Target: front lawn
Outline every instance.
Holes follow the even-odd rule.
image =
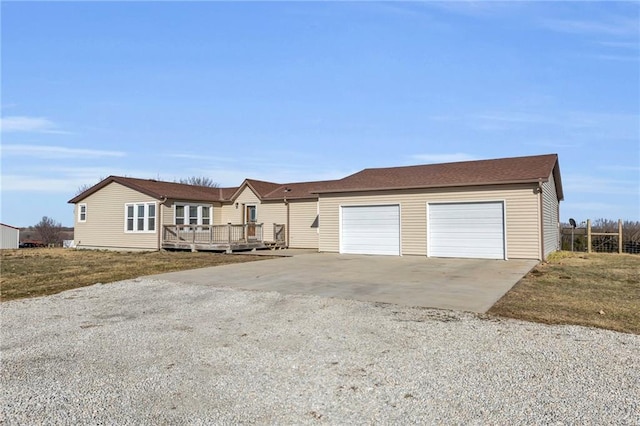
[[[572,324],[596,327],[631,333],[640,334],[640,256],[636,255],[615,254],[558,252],[553,254],[548,262],[538,265],[493,306],[488,314],[551,324]]]
[[[54,294],[66,290],[98,283],[106,283],[167,272],[266,259],[270,256],[234,255],[217,254],[206,252],[127,252],[80,250],[56,248],[34,248],[34,249],[0,250],[0,300],[4,301],[8,300]]]

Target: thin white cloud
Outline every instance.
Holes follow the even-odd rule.
[[[3,156],[28,156],[47,159],[74,158],[93,158],[116,157],[125,157],[126,153],[119,151],[113,151],[86,149],[70,148],[58,146],[23,145],[12,145],[11,144],[1,146]]]
[[[228,157],[211,156],[199,154],[183,153],[169,153],[164,155],[165,157],[178,158],[193,160],[213,162],[231,162],[236,161],[235,159]]]
[[[71,134],[69,132],[57,129],[55,123],[48,118],[40,117],[14,116],[0,117],[0,130],[5,133],[14,132],[44,133],[53,134]]]
[[[621,16],[611,16],[598,21],[594,20],[558,19],[549,19],[542,22],[543,26],[554,31],[576,34],[601,34],[613,36],[623,36],[636,37],[640,28],[637,18],[632,18]]]
[[[442,1],[424,2],[425,6],[438,9],[447,12],[478,18],[498,18],[512,15],[518,13],[526,7],[526,2],[520,2],[488,1],[466,0],[461,1]]]
[[[45,177],[22,174],[9,174],[2,176],[2,191],[23,191],[53,193],[67,193],[71,195],[75,192],[77,188],[84,184],[89,183],[84,180],[79,178],[59,177]]]
[[[629,41],[631,42],[622,41],[618,42],[618,41],[602,41],[598,42],[598,44],[603,46],[619,48],[624,49],[628,49],[639,50],[640,48],[640,44],[636,41]]]
[[[634,62],[638,62],[640,59],[640,57],[633,55],[613,55],[602,54],[598,55],[590,55],[590,57],[596,59],[600,60],[613,61]]]
[[[442,154],[417,154],[411,155],[411,159],[419,161],[423,163],[443,163],[464,161],[468,161],[478,159],[474,156],[466,153],[446,153]]]
[[[339,170],[335,169],[315,170],[291,168],[285,168],[274,164],[272,168],[254,167],[242,168],[244,167],[232,168],[191,169],[175,176],[171,175],[171,180],[190,175],[205,176],[209,177],[224,187],[234,187],[239,185],[243,182],[245,178],[249,178],[284,184],[284,183],[340,179],[353,173],[358,170]]]
[[[514,112],[510,111],[511,112],[493,112],[476,114],[471,117],[472,119],[489,122],[521,123],[530,124],[534,124],[549,123],[552,119],[551,117],[547,117],[543,115],[527,113]]]
[[[158,178],[158,174],[144,170],[137,170],[114,168],[105,166],[95,167],[84,166],[80,167],[62,166],[44,166],[36,168],[31,172],[14,171],[3,173],[1,183],[1,192],[30,191],[41,193],[61,193],[70,198],[76,193],[79,188],[85,185],[93,185],[110,175],[127,176],[141,178]]]
[[[637,130],[640,123],[638,116],[634,114],[573,111],[522,112],[506,111],[488,111],[469,114],[460,116],[457,122],[478,130],[494,131],[498,130],[521,129],[531,126],[545,125],[547,129],[561,129],[564,133],[571,132],[578,132],[581,136],[587,131],[591,136],[609,140],[614,139],[637,140],[638,136]]]
[[[640,166],[615,165],[605,165],[596,167],[600,170],[610,171],[621,172],[629,172],[627,171],[636,172],[640,172]],[[640,182],[638,182],[639,184],[640,186]]]
[[[616,179],[607,177],[573,174],[568,174],[562,176],[563,186],[565,194],[578,193],[594,194],[613,195],[620,195],[638,198],[638,186],[640,182],[637,180]]]
[[[627,220],[638,220],[640,213],[640,205],[627,202],[619,198],[612,202],[584,201],[566,201],[560,204],[562,221],[566,223],[570,217],[575,219],[579,224],[589,219],[597,219],[602,218],[614,220],[618,219]]]
[[[539,147],[551,148],[556,149],[562,149],[567,148],[576,149],[582,146],[582,144],[578,142],[568,142],[565,140],[560,140],[556,141],[552,140],[531,140],[523,143],[523,145]]]

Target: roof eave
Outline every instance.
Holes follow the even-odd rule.
[[[556,161],[552,172],[554,177],[554,180],[556,188],[556,193],[559,201],[563,201],[564,199],[564,195],[562,183],[560,170],[559,166],[559,162],[556,158]]]
[[[306,200],[304,199],[317,200],[318,198],[317,193],[313,192],[311,195],[297,196],[290,196],[270,197],[266,197],[262,200],[265,201],[281,201],[286,199],[287,200]]]
[[[399,186],[368,188],[338,189],[315,191],[311,193],[318,194],[342,193],[355,192],[368,192],[377,191],[400,190],[423,189],[446,188],[477,186],[504,185],[513,184],[529,184],[533,183],[535,184],[548,181],[548,178],[536,178],[534,179],[518,180],[471,183],[459,183],[449,184],[427,185]]]
[[[109,176],[102,181],[95,185],[73,198],[67,202],[71,204],[75,204],[110,184],[114,182],[129,188],[157,199],[161,199],[165,197],[160,194],[150,191],[135,184],[129,181],[121,179],[116,176]]]

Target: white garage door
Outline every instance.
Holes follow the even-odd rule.
[[[505,259],[504,236],[504,206],[502,202],[483,202],[481,203],[461,203],[429,204],[427,229],[428,235],[428,255],[434,257],[451,257],[501,259]]]
[[[400,255],[400,212],[399,205],[386,205],[382,206],[341,206],[341,231],[340,252],[354,254],[396,255]]]

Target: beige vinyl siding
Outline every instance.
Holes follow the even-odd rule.
[[[238,196],[232,203],[222,205],[221,209],[216,209],[215,212],[220,212],[217,218],[214,212],[214,224],[225,224],[229,223],[236,224],[243,224],[245,221],[245,209],[246,205],[256,205],[257,222],[263,224],[263,238],[266,242],[274,240],[273,229],[273,223],[283,224],[286,223],[286,207],[282,201],[266,202],[261,202],[257,195],[247,186],[241,192]],[[236,202],[238,206],[236,209]]]
[[[168,200],[161,206],[162,218],[162,224],[163,226],[167,225],[171,225],[175,224],[174,217],[174,202],[176,202],[172,200]]]
[[[271,202],[265,202],[257,206],[257,219],[258,223],[263,223],[263,239],[266,241],[275,241],[274,232],[274,223],[279,224],[286,224],[286,206],[283,201],[273,201]]]
[[[214,212],[213,223],[215,225],[227,224],[232,221],[226,219],[233,216],[236,209],[234,204],[222,204],[221,207]]]
[[[401,253],[407,255],[426,255],[427,225],[426,206],[428,202],[485,201],[505,201],[506,219],[507,258],[529,258],[536,259],[540,258],[539,241],[539,199],[535,192],[537,185],[494,185],[494,186],[413,190],[378,191],[342,194],[320,194],[320,214],[321,222],[319,242],[319,250],[327,252],[339,252],[339,206],[351,205],[401,204]]]
[[[289,203],[290,210],[289,215],[290,232],[289,237],[289,247],[294,248],[313,248],[317,249],[319,245],[318,241],[319,237],[317,226],[318,222],[316,219],[318,215],[318,204],[317,200],[296,200]]]
[[[258,216],[258,222],[263,221],[260,217],[260,201],[256,194],[247,186],[245,187],[232,204],[226,204],[222,206],[222,209],[219,223],[214,217],[214,223],[219,224],[225,224],[229,223],[236,224],[244,224],[244,217],[245,205],[249,204],[258,206],[257,212]],[[236,202],[238,206],[236,209]]]
[[[549,181],[542,184],[543,218],[543,224],[542,224],[544,243],[544,255],[545,259],[552,252],[560,249],[559,244],[559,219],[558,215],[559,211],[559,203],[553,173],[549,176]]]
[[[113,182],[82,200],[79,204],[87,204],[87,216],[85,222],[78,222],[78,203],[74,208],[74,241],[77,248],[145,249],[150,250],[158,250],[158,234],[159,222],[158,201],[154,198],[131,189],[115,182]],[[156,231],[144,233],[125,233],[125,203],[141,203],[143,202],[156,202]]]

